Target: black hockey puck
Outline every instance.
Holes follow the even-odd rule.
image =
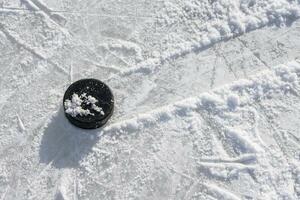
[[[85,129],[93,129],[98,128],[104,125],[112,115],[114,107],[114,98],[112,93],[110,89],[107,85],[100,81],[96,79],[83,79],[75,82],[69,86],[64,95],[63,101],[63,105],[66,117],[72,124],[78,127]]]

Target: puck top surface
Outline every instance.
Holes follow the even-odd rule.
[[[76,126],[81,128],[90,129],[98,128],[104,125],[112,115],[114,106],[114,98],[112,93],[108,86],[102,82],[96,79],[82,79],[77,81],[70,85],[66,91],[63,99],[63,103],[65,114],[69,121]]]

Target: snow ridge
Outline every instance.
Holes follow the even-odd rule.
[[[181,1],[175,4],[171,1],[164,1],[165,6],[162,11],[158,13],[158,24],[163,27],[171,27],[180,24],[184,25],[178,29],[183,29],[183,34],[176,32],[169,33],[166,38],[162,39],[165,45],[161,48],[165,51],[158,53],[133,67],[122,70],[119,75],[123,76],[134,73],[148,73],[155,70],[155,68],[166,62],[193,52],[201,51],[217,43],[228,40],[254,30],[262,28],[269,25],[276,25],[280,27],[288,25],[300,17],[300,3],[296,1],[281,0],[277,1],[266,1],[262,0],[254,1],[240,1],[238,4],[235,0],[225,1],[215,1],[211,4],[209,0],[200,2],[193,0]]]
[[[103,133],[127,129],[141,129],[148,123],[162,122],[169,120],[180,111],[186,113],[190,111],[194,111],[200,109],[216,113],[217,114],[225,110],[234,110],[249,104],[253,103],[259,99],[265,99],[277,93],[284,93],[291,92],[299,85],[300,65],[297,61],[293,61],[286,64],[275,67],[274,70],[267,70],[263,71],[257,76],[252,76],[251,79],[242,79],[216,89],[208,93],[204,93],[197,97],[193,97],[152,111],[146,114],[141,114],[134,118],[107,126],[103,131]]]

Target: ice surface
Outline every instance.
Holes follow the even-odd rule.
[[[0,132],[0,199],[7,199],[206,199],[300,199],[300,144],[299,124],[300,109],[300,56],[300,0],[164,0],[122,0],[118,1],[78,0],[0,0]],[[90,77],[99,79],[110,85],[115,97],[115,113],[105,128],[89,131],[74,128],[65,118],[62,103],[64,91],[73,81]]]

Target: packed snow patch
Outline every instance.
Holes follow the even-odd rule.
[[[96,105],[96,104],[98,101],[96,98],[90,95],[88,95],[88,97],[86,93],[84,93],[79,96],[78,94],[74,93],[72,96],[71,100],[67,99],[64,103],[66,110],[65,112],[69,114],[73,117],[76,117],[77,115],[84,116],[90,115],[94,116],[94,113],[91,112],[91,110],[95,110],[93,111],[98,112],[102,115],[104,115],[104,112],[102,108]],[[83,105],[87,105],[90,106],[90,109],[85,109],[81,106]]]

